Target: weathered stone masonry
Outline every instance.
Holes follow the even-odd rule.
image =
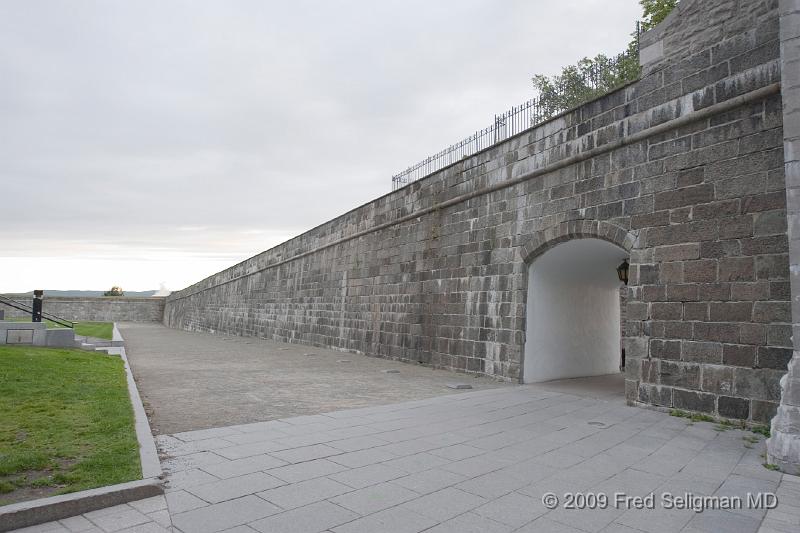
[[[629,402],[674,407],[760,423],[770,421],[781,398],[779,382],[792,355],[790,299],[778,5],[777,0],[684,0],[669,18],[643,38],[641,80],[367,204],[302,235],[168,297],[164,321],[170,327],[254,336],[337,348],[517,380],[521,375],[526,303],[526,266],[547,249],[570,238],[602,238],[629,250],[631,266],[626,325],[626,394]]]
[[[45,294],[44,299],[44,311],[62,318],[73,321],[116,321],[139,322],[161,322],[163,318],[163,312],[166,300],[162,297],[106,297],[102,298],[88,297],[50,297]],[[0,303],[0,309],[4,310],[6,316],[11,317],[31,316],[23,312]],[[29,297],[24,297],[8,295],[13,299],[30,305]]]

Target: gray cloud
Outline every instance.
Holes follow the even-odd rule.
[[[195,263],[209,259],[209,269],[235,262],[389,191],[391,175],[488,124],[493,114],[531,97],[530,76],[535,72],[551,73],[583,56],[622,50],[639,12],[638,1],[563,0],[558,2],[525,0],[397,1],[145,1],[5,0],[0,7],[0,179],[4,209],[0,211],[0,291],[25,289],[29,281],[19,269],[26,257],[47,255],[56,267],[60,258],[92,256],[121,261],[134,254],[139,260],[183,257]],[[133,272],[128,288],[155,288],[161,279],[138,278]],[[48,281],[50,288],[74,288],[66,274]],[[175,273],[172,283],[182,286],[197,280]]]

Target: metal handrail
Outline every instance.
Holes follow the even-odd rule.
[[[0,296],[0,303],[24,312],[33,316],[33,308],[25,303],[14,300],[1,295]],[[61,317],[42,311],[41,313],[42,317],[50,321],[68,328],[74,329],[75,323]]]
[[[495,116],[492,124],[443,150],[392,176],[392,190],[396,190],[495,145],[511,137],[536,126],[558,114],[588,101],[588,99],[569,105],[557,104],[540,97],[531,99],[500,114]],[[624,52],[610,59],[605,67],[595,66],[583,79],[583,86],[596,91],[606,76],[619,71],[623,61],[630,58],[634,52],[638,58],[640,27],[637,21],[635,36],[635,49],[631,52]],[[561,86],[555,89],[555,94],[565,95],[570,88]],[[601,96],[596,94],[591,97]]]

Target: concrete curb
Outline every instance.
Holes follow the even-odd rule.
[[[163,474],[156,447],[146,413],[134,379],[131,367],[127,358],[124,346],[108,349],[109,353],[118,351],[124,363],[127,378],[129,394],[135,417],[135,427],[138,443],[143,478],[161,478]],[[115,322],[114,327],[114,338],[125,343],[119,331]]]
[[[158,478],[151,478],[78,492],[9,505],[0,508],[0,531],[4,532],[79,515],[91,511],[163,494],[163,488]]]
[[[56,496],[0,507],[0,532],[3,532],[79,515],[87,512],[163,494],[163,488],[161,478],[163,474],[147,417],[123,346],[104,348],[107,353],[120,356],[123,361],[127,378],[128,390],[134,414],[134,420],[143,479],[94,489]],[[115,340],[124,341],[114,323]]]
[[[117,326],[117,322],[113,322],[113,328],[112,335],[111,346],[116,347],[124,347],[124,340]]]

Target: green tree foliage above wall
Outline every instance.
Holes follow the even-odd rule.
[[[643,14],[641,24],[641,31],[647,31],[665,19],[678,3],[678,0],[639,0],[643,10]]]
[[[592,58],[583,58],[575,64],[564,67],[561,73],[550,77],[539,74],[532,78],[534,88],[538,93],[538,101],[543,118],[549,118],[565,110],[570,109],[609,92],[625,84],[638,79],[640,72],[638,53],[638,31],[632,35],[633,38],[624,52],[615,57],[610,57],[600,54]],[[640,26],[642,31],[649,29],[663,20],[677,4],[679,0],[640,0],[643,10],[643,19]]]

